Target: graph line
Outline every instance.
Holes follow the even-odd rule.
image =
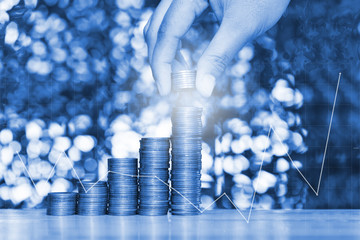
[[[182,197],[191,205],[195,208],[201,213],[206,211],[214,204],[223,197],[226,197],[238,212],[244,219],[248,224],[249,222],[254,202],[257,187],[258,183],[256,185],[254,189],[254,193],[252,199],[249,214],[247,218],[245,216],[241,211],[226,193],[221,194],[219,197],[202,210],[193,203],[185,196],[181,192],[174,188],[168,183],[164,181],[155,175],[130,175],[112,171],[108,171],[94,183],[90,187],[86,189],[82,182],[81,178],[80,178],[67,155],[64,152],[60,153],[58,158],[50,172],[46,182],[50,181],[52,174],[54,171],[61,158],[61,154],[65,156],[72,168],[71,169],[79,182],[85,193],[87,193],[96,185],[105,178],[110,173],[118,174],[124,176],[136,178],[138,177],[143,178],[152,178],[156,179],[167,186],[173,191],[177,193]],[[39,191],[32,177],[18,151],[17,154],[25,169],[29,177],[37,192]],[[264,159],[266,149],[265,148],[262,160],[260,165],[259,176],[260,176]],[[268,135],[270,137],[270,129]]]
[[[251,203],[248,216],[246,217],[240,209],[236,205],[233,201],[225,192],[223,193],[206,207],[201,209],[194,204],[185,196],[181,192],[174,188],[168,183],[156,176],[148,175],[130,175],[112,171],[108,171],[86,190],[85,186],[84,186],[71,161],[68,157],[65,152],[60,153],[58,158],[50,172],[46,182],[50,180],[55,169],[60,160],[63,154],[71,166],[71,169],[78,180],[81,186],[87,194],[99,181],[101,181],[109,175],[107,174],[112,173],[130,177],[150,178],[154,178],[158,180],[164,184],[184,198],[184,199],[201,213],[202,213],[208,210],[218,201],[224,197],[226,197],[236,210],[248,224],[249,223],[254,205],[255,198],[257,191],[259,180],[254,187],[254,192],[252,196]],[[332,125],[333,119],[337,98],[341,77],[341,73],[339,73],[331,115],[328,129],[324,152],[321,166],[319,179],[318,184],[316,190],[315,189],[306,178],[295,163],[286,149],[280,137],[272,126],[270,126],[267,137],[269,138],[272,131],[277,138],[284,149],[288,158],[289,158],[294,167],[310,188],[314,192],[316,196],[318,196],[321,183],[324,166]],[[15,152],[21,161],[29,177],[37,192],[39,192],[35,183],[25,163],[18,152]],[[258,177],[260,177],[267,148],[264,149],[259,170]]]
[[[325,160],[326,155],[328,147],[328,144],[330,136],[332,125],[335,108],[337,99],[338,91],[341,78],[341,73],[340,71],[338,78],[338,80],[335,95],[333,104],[332,111],[330,119],[329,125],[326,142],[323,157],[322,162],[319,179],[317,188],[316,195],[318,196],[320,188],[323,172]]]
[[[338,79],[336,88],[335,95],[332,108],[327,135],[324,152],[322,159],[321,167],[320,172],[318,183],[316,190],[315,189],[306,178],[294,162],[293,160],[287,151],[286,152],[286,154],[295,168],[299,173],[304,180],[315,194],[317,197],[319,194],[319,192],[322,178],[325,161],[327,152],[330,135],[332,127],[333,118],[336,105],[339,87],[341,79],[341,71],[338,76]],[[283,144],[279,136],[276,131],[272,128],[273,131],[276,136],[281,144],[282,147],[286,150],[285,146]]]

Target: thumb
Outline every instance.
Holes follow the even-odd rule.
[[[255,31],[248,25],[242,24],[234,24],[235,21],[231,19],[227,19],[224,17],[222,22],[218,31],[201,57],[198,62],[197,68],[196,85],[197,90],[205,97],[209,97],[211,94],[215,85],[216,80],[224,71],[229,62],[233,59],[234,55],[251,39]]]

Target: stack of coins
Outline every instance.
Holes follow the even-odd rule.
[[[78,183],[79,194],[78,199],[78,208],[77,210],[79,215],[87,215],[89,216],[102,215],[106,214],[107,208],[108,190],[106,181],[100,181],[96,182],[90,181],[83,181]]]
[[[192,70],[184,70],[173,73],[172,73],[171,77],[172,79],[172,87],[173,91],[178,92],[182,91],[191,90],[195,89],[196,71]]]
[[[138,201],[137,198],[138,189],[137,168],[137,158],[108,158],[108,166],[109,174],[108,172],[109,195],[109,203],[108,214],[113,215],[131,215],[136,214]]]
[[[172,136],[171,140],[172,146],[172,156],[171,183],[173,188],[171,192],[171,204],[172,214],[183,215],[193,215],[199,213],[201,189],[201,172],[202,126],[201,118],[202,112],[202,108],[192,107],[177,107],[173,109],[172,116]]]
[[[169,162],[170,158],[169,153],[170,143],[168,138],[142,138],[140,141],[140,157],[139,180],[139,208],[138,213],[141,215],[167,215],[169,204],[169,170],[170,164]]]
[[[67,192],[54,192],[48,194],[48,201],[47,214],[50,215],[59,216],[72,215],[76,213],[77,193]]]

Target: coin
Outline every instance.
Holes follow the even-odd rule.
[[[47,204],[48,202],[47,209],[47,214],[50,215],[59,216],[72,215],[76,213],[77,193],[69,192],[54,192],[48,194],[48,199]]]
[[[172,214],[181,215],[194,215],[199,213],[201,186],[201,158],[202,142],[201,138],[202,134],[202,125],[201,121],[202,109],[195,107],[177,107],[173,109],[171,120],[172,118],[172,134],[171,141],[172,149],[171,153],[172,157],[171,165],[171,185],[173,189],[171,191],[171,210]]]
[[[141,215],[147,215],[151,216],[167,214],[169,206],[169,187],[168,182],[169,178],[170,156],[169,152],[170,146],[170,142],[168,138],[142,138],[140,141],[140,149],[139,186],[139,208],[138,213]]]
[[[77,213],[80,215],[93,216],[98,215],[102,215],[106,214],[107,210],[108,190],[107,182],[103,181],[78,181],[78,187],[79,191],[78,198]]]
[[[136,214],[138,202],[138,167],[137,169],[138,162],[138,158],[108,158],[108,168],[109,172],[108,176],[109,194],[109,199],[108,214],[113,215],[132,215]]]

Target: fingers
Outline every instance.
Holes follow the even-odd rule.
[[[148,53],[149,61],[151,64],[151,61],[155,44],[157,40],[157,34],[164,17],[168,9],[171,4],[172,0],[162,0],[159,4],[151,17],[146,25],[144,29],[144,36],[148,46]]]
[[[198,62],[196,84],[198,90],[202,95],[206,97],[210,96],[215,85],[215,81],[223,72],[228,64],[233,58],[236,53],[250,40],[266,31],[278,21],[288,4],[290,0],[268,0],[264,1],[252,0],[244,0],[240,1],[229,1],[222,6],[216,1],[210,1],[216,15],[221,22],[220,28]]]
[[[249,40],[270,28],[278,20],[288,4],[289,0],[281,0],[273,1],[269,0],[259,1],[254,0],[232,1],[226,1],[221,4],[210,0],[213,9],[219,20],[222,21],[220,28],[201,58],[198,63],[196,83],[198,91],[205,96],[210,96],[215,84],[215,79],[219,77],[233,57]],[[171,89],[171,68],[175,58],[181,39],[188,30],[195,19],[207,8],[208,4],[207,0],[162,0],[151,19],[145,28],[145,35],[149,50],[149,57],[154,77],[157,82],[160,94],[165,95],[169,93]]]
[[[229,62],[233,59],[234,55],[251,39],[255,31],[251,28],[251,24],[244,22],[246,24],[240,24],[229,18],[224,17],[219,29],[207,48],[199,60],[197,68],[196,86],[201,95],[208,98],[211,94],[215,85],[215,81],[224,71]]]
[[[151,63],[154,77],[157,82],[158,88],[161,95],[167,95],[171,89],[171,65],[176,55],[176,53],[180,40],[189,29],[195,18],[201,14],[205,10],[208,5],[207,1],[203,0],[199,1],[190,1],[174,0],[167,11],[161,24],[158,32]]]

